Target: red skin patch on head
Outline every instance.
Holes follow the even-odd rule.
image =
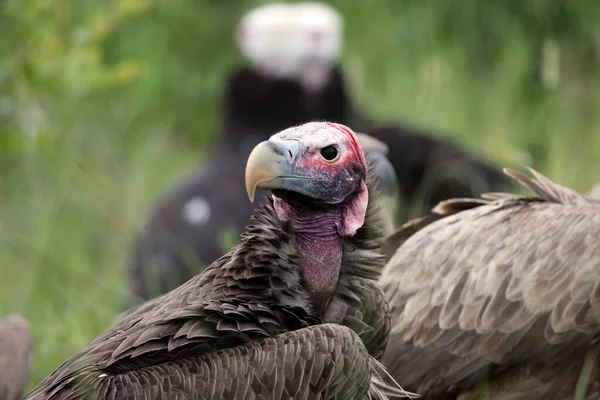
[[[350,128],[344,125],[336,123],[329,122],[325,122],[326,125],[335,128],[340,131],[344,133],[348,136],[350,146],[361,164],[364,168],[366,172],[368,168],[365,155],[361,145],[360,144],[356,135]]]
[[[324,170],[329,170],[334,176],[339,170],[349,168],[353,164],[361,166],[365,174],[364,179],[368,170],[368,166],[364,152],[356,135],[350,128],[342,124],[327,122],[315,122],[310,124],[329,129],[334,128],[338,133],[342,133],[346,137],[347,149],[342,159],[335,163],[329,163],[322,160],[315,154],[316,157],[307,157],[297,161],[299,167],[306,169],[311,169],[315,171]],[[324,133],[321,129],[320,133]]]
[[[356,232],[364,223],[368,201],[368,190],[366,184],[363,179],[360,190],[348,205],[345,211],[344,222],[339,233],[343,236],[353,236]],[[366,175],[368,169],[365,155],[356,135],[351,129],[344,125],[336,123],[326,122],[325,124],[338,130],[346,134],[349,140],[349,147],[351,147],[355,156],[361,164]]]
[[[343,236],[353,236],[359,228],[363,225],[368,203],[368,192],[365,181],[368,168],[364,152],[356,135],[351,129],[344,125],[330,122],[310,122],[305,124],[290,128],[273,135],[272,140],[293,140],[306,141],[308,150],[295,162],[299,170],[304,170],[314,177],[320,177],[331,184],[336,185],[351,184],[356,185],[356,181],[348,180],[348,176],[354,176],[353,180],[360,179],[359,188],[347,205],[344,221],[338,232]],[[332,139],[343,140],[346,150],[343,158],[333,163],[329,163],[321,159],[317,153],[321,147],[331,143]],[[351,173],[341,174],[342,170],[351,171]],[[343,175],[347,181],[341,180]]]

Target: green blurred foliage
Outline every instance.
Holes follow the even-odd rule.
[[[234,45],[234,31],[241,14],[260,2],[225,0],[77,0],[0,0],[0,315],[17,311],[30,319],[36,338],[33,385],[112,323],[122,308],[125,291],[125,268],[131,235],[157,197],[197,166],[218,128],[220,99],[228,72],[243,62]],[[347,22],[343,64],[350,82],[350,92],[361,108],[382,119],[406,121],[454,138],[470,150],[509,167],[532,166],[561,183],[585,191],[600,179],[600,124],[598,113],[600,34],[600,3],[590,1],[542,0],[465,0],[459,3],[428,0],[334,0]]]

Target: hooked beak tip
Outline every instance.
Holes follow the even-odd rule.
[[[285,144],[279,142],[269,141],[263,141],[254,148],[248,158],[245,174],[245,183],[248,196],[251,202],[254,202],[256,189],[268,188],[266,183],[271,181],[280,176],[289,173],[290,165],[291,160],[287,159],[288,151],[283,148]],[[288,144],[288,146],[297,146],[297,144]],[[291,150],[289,154],[294,154]]]

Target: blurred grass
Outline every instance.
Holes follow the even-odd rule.
[[[233,32],[240,15],[257,2],[225,0],[221,1],[164,0],[96,1],[3,0],[0,4],[0,271],[0,315],[17,311],[30,320],[36,341],[33,385],[112,323],[123,305],[125,290],[124,270],[132,232],[158,196],[198,165],[218,126],[218,103],[228,70],[243,62],[233,43]],[[504,166],[531,165],[559,182],[585,192],[600,179],[600,123],[598,115],[600,29],[596,25],[600,4],[586,1],[574,3],[534,0],[530,2],[466,0],[461,6],[429,0],[374,0],[357,2],[331,1],[345,16],[347,41],[343,61],[358,105],[384,120],[404,120],[453,137],[467,148]]]

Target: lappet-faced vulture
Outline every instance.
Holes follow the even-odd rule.
[[[23,317],[16,315],[12,315],[0,319],[0,399],[5,400],[20,400],[28,384],[31,372],[31,365],[33,349],[33,339],[27,322]]]
[[[531,169],[533,179],[517,172],[506,170],[508,174],[533,191],[537,196],[527,197],[509,194],[490,194],[481,199],[456,199],[440,203],[431,215],[408,223],[391,238],[397,248],[382,273],[380,283],[390,304],[392,316],[392,331],[383,363],[402,385],[428,399],[581,399],[598,398],[600,386],[600,246],[600,201],[558,185]]]
[[[214,146],[208,153],[210,157],[201,168],[164,195],[153,208],[147,220],[136,233],[128,266],[129,286],[136,303],[163,294],[185,282],[225,253],[244,230],[254,209],[245,199],[244,184],[244,164],[253,147],[271,135],[288,127],[312,121],[324,120],[337,122],[357,128],[353,122],[353,110],[344,92],[340,74],[335,74],[334,67],[341,48],[341,17],[332,9],[322,3],[293,5],[267,5],[251,11],[240,22],[237,38],[242,52],[249,60],[250,64],[232,72],[226,85],[222,107],[221,127]],[[380,167],[391,169],[387,159],[365,146],[367,157]]]
[[[258,188],[273,192],[253,215],[253,223],[242,236],[241,242],[200,274],[176,289],[139,307],[90,343],[39,384],[28,399],[276,399],[349,399],[386,398],[386,394],[403,394],[376,360],[383,355],[389,332],[389,310],[377,282],[383,262],[378,252],[381,236],[370,199],[374,192],[367,182],[367,162],[354,133],[346,126],[330,123],[311,123],[282,131],[256,146],[248,158],[245,180],[247,192],[252,200]]]

